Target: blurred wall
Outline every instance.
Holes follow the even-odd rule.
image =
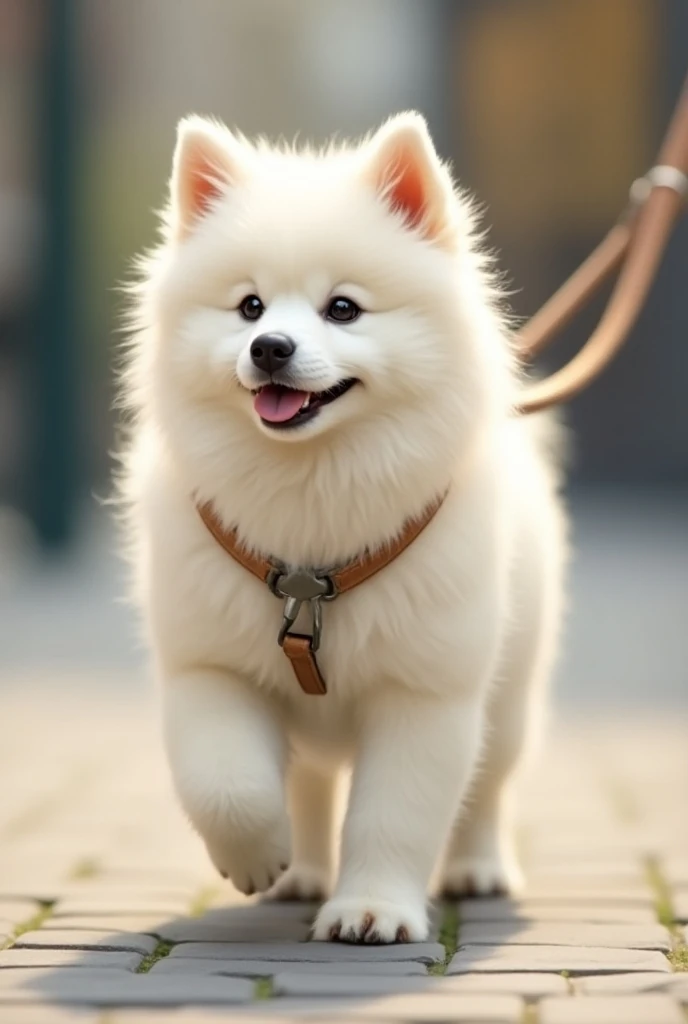
[[[631,182],[651,166],[688,68],[688,4],[683,0],[579,0],[467,0],[446,4],[452,42],[452,139],[459,173],[486,205],[490,234],[513,292],[510,303],[517,314],[527,319],[586,256],[625,207]],[[688,483],[688,406],[683,397],[688,381],[688,309],[682,285],[688,263],[688,224],[679,225],[649,302],[626,347],[604,376],[566,409],[576,452],[574,476],[579,482]],[[608,290],[557,342],[538,364],[543,371],[553,370],[576,351],[595,326],[607,297]]]
[[[111,328],[122,305],[111,287],[127,276],[132,255],[155,240],[155,210],[164,199],[178,119],[189,112],[212,114],[246,133],[323,140],[332,134],[361,135],[396,110],[415,105],[425,110],[435,131],[441,135],[441,69],[440,3],[409,0],[310,0],[231,2],[224,0],[128,0],[81,0],[81,46],[84,80],[83,138],[84,236],[88,246],[88,316],[91,349],[111,345]],[[94,459],[106,448],[111,423],[102,416],[102,368],[98,359],[99,385],[87,399],[89,420],[99,423]]]
[[[128,276],[131,256],[155,240],[155,209],[163,200],[178,118],[191,111],[213,114],[246,132],[321,140],[331,133],[360,134],[401,108],[417,107],[426,114],[440,150],[485,205],[490,240],[513,287],[512,306],[527,317],[576,266],[623,208],[630,182],[650,165],[685,70],[688,10],[685,0],[288,0],[0,0],[0,500],[21,502],[31,468],[30,425],[45,409],[32,383],[30,335],[59,329],[47,313],[40,328],[32,314],[44,293],[41,188],[48,99],[43,66],[52,41],[49,16],[57,5],[70,16],[74,94],[69,110],[75,148],[69,186],[75,240],[72,278],[76,311],[68,340],[74,357],[74,391],[63,398],[78,422],[73,458],[80,458],[82,489],[106,491],[113,435],[112,374],[121,301],[116,285]],[[688,375],[688,306],[683,300],[682,280],[688,256],[686,225],[678,233],[646,312],[626,350],[603,379],[571,406],[568,416],[577,438],[577,480],[684,484],[688,478],[688,407],[682,397]],[[601,302],[570,329],[543,362],[545,370],[566,358],[593,327]]]

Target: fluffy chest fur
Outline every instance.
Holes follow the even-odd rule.
[[[422,535],[396,560],[376,576],[324,606],[322,647],[318,657],[331,694],[339,700],[354,698],[369,686],[400,685],[441,694],[451,678],[453,690],[475,677],[477,659],[490,663],[505,615],[509,587],[508,528],[500,515],[489,511],[501,507],[495,474],[486,468],[471,470],[470,481],[455,481],[446,501]],[[149,494],[141,501],[147,517],[141,536],[150,570],[143,584],[153,633],[164,637],[161,653],[166,671],[177,671],[200,662],[223,666],[293,703],[303,704],[290,666],[277,643],[283,603],[262,583],[232,560],[209,534],[196,511],[191,491],[168,478],[159,461],[148,482]],[[276,517],[299,522],[299,498],[285,494],[272,505]],[[357,551],[344,526],[340,540],[343,550]],[[314,564],[305,556],[295,564]],[[319,564],[337,565],[337,557]],[[264,541],[258,550],[271,550]]]

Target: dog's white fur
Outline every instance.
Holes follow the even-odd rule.
[[[216,123],[193,117],[181,123],[161,246],[145,263],[136,303],[137,328],[124,390],[137,419],[123,480],[140,600],[145,611],[164,702],[165,737],[178,796],[217,868],[241,890],[306,897],[332,893],[317,917],[314,937],[369,941],[420,940],[427,936],[426,893],[437,866],[449,891],[511,889],[520,882],[509,818],[509,785],[527,742],[552,660],[560,615],[565,540],[555,469],[530,423],[510,415],[519,382],[496,292],[475,239],[473,213],[437,156],[419,114],[396,116],[362,144],[314,153],[252,145]],[[388,540],[448,487],[443,506],[418,540],[379,575],[325,607],[320,664],[330,692],[322,698],[303,694],[277,641],[281,602],[216,544],[196,514],[194,499],[208,500],[249,548],[297,566],[335,567]],[[248,352],[252,339],[270,329],[286,333],[298,343],[292,370],[307,390],[321,391],[350,376],[362,382],[304,426],[282,434],[259,421],[250,392],[257,382]],[[337,878],[333,807],[337,772],[347,764],[353,771]],[[354,324],[332,324],[320,315],[329,298],[344,293],[366,311]],[[235,308],[249,293],[259,294],[267,310],[258,322],[243,321]]]

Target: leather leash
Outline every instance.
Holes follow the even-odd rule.
[[[632,186],[629,209],[588,258],[516,336],[517,349],[525,362],[540,352],[620,267],[618,281],[599,324],[582,348],[563,368],[527,389],[514,411],[523,414],[536,412],[574,397],[602,372],[621,348],[636,320],[653,282],[673,229],[683,211],[688,189],[688,77],[675,109],[655,166]]]
[[[371,578],[397,558],[420,534],[434,517],[444,501],[445,494],[427,506],[419,518],[407,520],[396,538],[372,552],[367,552],[338,569],[330,570],[291,569],[278,560],[271,561],[243,547],[234,528],[224,528],[211,503],[198,504],[197,509],[204,524],[221,547],[237,562],[267,586],[274,595],[283,600],[283,618],[277,641],[289,659],[302,691],[312,695],[325,695],[327,688],[315,656],[320,645],[322,633],[322,602],[333,600]],[[309,604],[312,626],[312,634],[295,633],[292,629],[303,603]]]

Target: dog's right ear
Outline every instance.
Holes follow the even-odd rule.
[[[213,121],[193,115],[179,122],[170,187],[172,232],[179,241],[185,239],[215,202],[223,197],[229,188],[243,177],[241,144],[227,128]]]

